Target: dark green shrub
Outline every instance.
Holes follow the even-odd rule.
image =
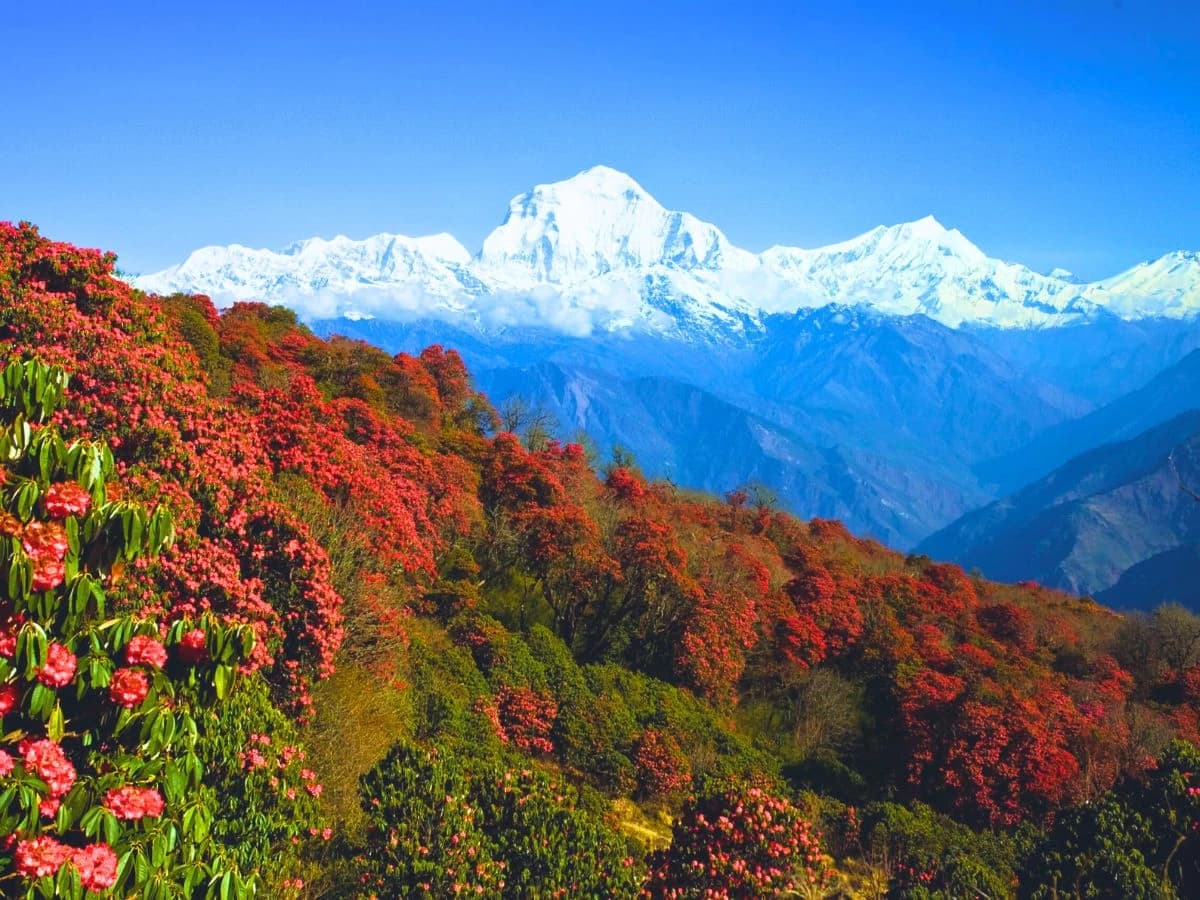
[[[440,750],[400,744],[362,780],[362,805],[374,829],[361,860],[361,884],[388,897],[445,897],[459,894],[517,898],[551,896],[636,897],[642,874],[629,854],[628,844],[599,819],[579,809],[574,790],[535,769],[512,770],[500,764],[454,757]]]
[[[1012,841],[996,833],[978,833],[920,803],[907,807],[892,803],[877,803],[867,807],[862,816],[860,837],[862,852],[866,858],[889,873],[891,880],[889,896],[907,898],[1012,897],[1015,889],[1014,867],[1016,851]]]

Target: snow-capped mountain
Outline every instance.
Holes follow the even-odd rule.
[[[646,270],[658,267],[689,271],[751,270],[758,263],[755,255],[734,246],[718,228],[687,213],[668,211],[628,175],[600,165],[565,181],[538,187],[512,200],[506,220],[485,239],[479,258],[480,268],[498,280],[520,288],[532,282],[572,284],[624,270]]]
[[[922,314],[954,328],[965,322],[1001,326],[1024,326],[1048,324],[1091,312],[1093,304],[1082,300],[1078,286],[1060,278],[1041,275],[1023,266],[991,259],[956,229],[947,229],[931,215],[917,221],[890,227],[878,227],[854,239],[814,250],[784,247],[771,247],[760,256],[763,265],[779,275],[797,306],[818,306],[827,303],[865,304],[891,315]]]
[[[226,247],[209,246],[194,252],[181,264],[135,280],[139,287],[160,293],[179,291],[208,293],[220,301],[257,299],[294,306],[308,316],[355,312],[354,295],[374,291],[385,291],[397,312],[407,308],[425,311],[460,312],[467,307],[467,299],[486,290],[470,273],[471,253],[448,233],[417,238],[381,233],[361,241],[339,236],[329,240],[314,238],[297,242],[279,251],[248,248],[237,244]]]
[[[1181,317],[1189,315],[1200,309],[1200,252],[1188,251],[1175,251],[1155,260],[1142,263],[1118,275],[1089,286],[1088,290],[1093,295],[1103,295],[1109,298],[1108,305],[1123,318],[1134,318],[1147,315],[1160,315],[1168,317]]]
[[[759,331],[762,315],[830,304],[866,305],[892,315],[924,314],[948,326],[1041,327],[1085,320],[1105,309],[1126,320],[1152,316],[1185,317],[1200,311],[1200,262],[1196,253],[1175,253],[1098,283],[1083,284],[1065,271],[1043,275],[1021,265],[990,258],[957,230],[945,228],[932,217],[871,231],[847,241],[815,249],[776,246],[757,255],[734,245],[718,228],[687,213],[667,210],[629,175],[599,165],[562,182],[540,185],[510,201],[508,215],[474,256],[449,234],[412,238],[383,233],[360,241],[342,237],[301,241],[279,251],[256,250],[237,245],[198,249],[179,265],[136,279],[137,286],[154,292],[187,291],[208,293],[221,303],[252,298],[292,306],[308,319],[370,315],[387,320],[433,318],[484,333],[529,326],[572,335],[640,331],[662,336],[722,343]]]

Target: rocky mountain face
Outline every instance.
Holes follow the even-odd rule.
[[[1135,566],[1200,542],[1200,505],[1187,488],[1200,486],[1200,410],[1193,409],[1130,439],[1091,449],[1009,496],[971,513],[921,543],[918,551],[980,569],[990,577],[1013,581],[1031,579],[1078,593],[1095,594],[1116,588],[1127,578],[1153,580],[1144,568],[1140,574],[1131,571]],[[1124,605],[1140,605],[1127,589],[1132,581],[1124,581]],[[1153,564],[1155,568],[1170,564],[1173,557],[1163,557]]]

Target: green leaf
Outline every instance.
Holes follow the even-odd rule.
[[[47,734],[52,742],[60,743],[65,733],[65,721],[62,709],[61,702],[56,701],[52,712],[47,723]]]
[[[233,683],[235,669],[229,665],[218,665],[214,672],[214,680],[217,697],[223,700],[229,696]]]

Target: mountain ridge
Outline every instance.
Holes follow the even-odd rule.
[[[1200,409],[1190,409],[1133,437],[1091,448],[1012,494],[965,515],[919,544],[918,552],[940,556],[966,566],[978,567],[988,576],[1014,581],[1030,579],[1079,594],[1094,594],[1115,587],[1126,572],[1139,563],[1200,539],[1200,506],[1180,485],[1200,482]]]
[[[731,342],[756,332],[761,315],[840,303],[868,306],[891,315],[923,314],[953,328],[966,324],[1014,328],[1037,328],[1088,320],[1107,311],[1128,320],[1147,316],[1188,317],[1200,310],[1200,254],[1179,250],[1101,281],[1083,284],[1069,273],[1040,274],[1023,265],[991,258],[959,232],[928,216],[911,222],[877,227],[847,240],[814,249],[776,245],[756,254],[737,246],[715,225],[686,212],[668,210],[628,174],[597,165],[563,181],[541,184],[510,200],[507,215],[474,255],[448,233],[411,237],[383,233],[360,240],[309,238],[275,251],[234,245],[199,248],[178,265],[133,279],[136,286],[154,292],[202,291],[224,304],[237,300],[262,300],[292,306],[307,319],[351,315],[398,319],[431,316],[487,334],[516,325],[572,334],[633,331],[661,334],[691,342]]]

